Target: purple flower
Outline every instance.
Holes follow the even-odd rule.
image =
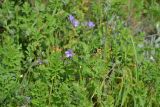
[[[65,51],[65,54],[67,58],[69,58],[73,57],[73,51],[72,50],[69,50]]]
[[[89,20],[88,25],[91,29],[92,28],[95,26],[94,22],[90,21]]]
[[[78,27],[79,25],[79,21],[77,20],[73,20],[72,24],[73,24],[74,27]]]
[[[69,19],[72,24],[74,27],[78,27],[79,25],[79,21],[75,19],[76,18],[72,15],[69,15]]]
[[[69,15],[69,19],[72,23],[75,19],[73,15]]]

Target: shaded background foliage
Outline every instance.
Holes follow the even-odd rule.
[[[118,106],[133,107],[160,106],[160,85],[159,81],[160,73],[160,59],[159,61],[160,53],[160,20],[159,22],[160,5],[158,1],[154,0],[99,0],[44,0],[5,0],[0,2],[0,105],[3,107],[20,107],[24,106],[33,107],[99,107],[120,107]],[[79,23],[77,27],[70,22],[69,15],[72,15]],[[67,58],[64,53],[70,48],[73,52],[73,57]],[[93,27],[85,26],[89,21],[94,23]]]

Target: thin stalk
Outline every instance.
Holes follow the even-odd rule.
[[[136,80],[138,80],[138,70],[137,65],[138,67],[138,62],[137,53],[134,41],[132,36],[129,37],[131,37],[131,41],[133,46],[135,58],[136,66],[135,71],[136,69]]]

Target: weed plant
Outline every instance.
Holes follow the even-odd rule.
[[[160,4],[158,0],[75,0],[20,0],[2,0],[0,3],[0,107],[160,107],[160,25]]]

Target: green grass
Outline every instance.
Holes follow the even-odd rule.
[[[9,0],[0,1],[0,107],[85,107],[160,107],[160,93],[160,40],[159,23],[160,3],[155,0],[134,0],[76,0],[27,0],[29,1],[21,0],[17,1]],[[72,15],[74,19],[68,17]]]

